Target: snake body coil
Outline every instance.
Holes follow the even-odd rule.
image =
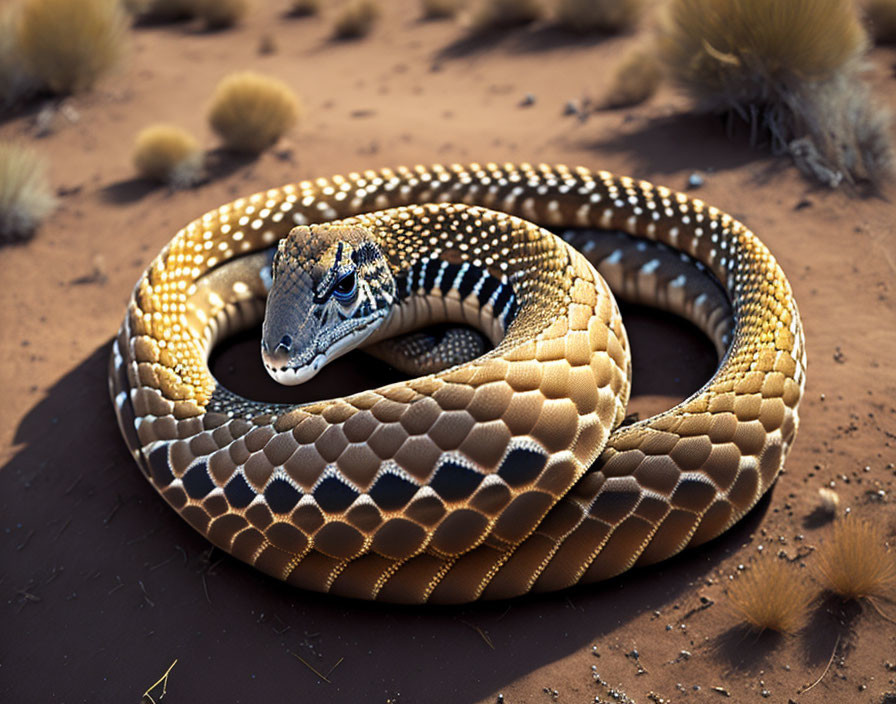
[[[613,576],[637,564],[651,563],[717,536],[748,511],[775,480],[795,436],[805,368],[803,333],[789,284],[768,249],[741,223],[700,201],[642,181],[562,166],[473,165],[377,171],[305,182],[257,194],[213,210],[178,232],[137,283],[111,357],[110,387],[122,432],[139,466],[168,503],[214,544],[275,577],[305,588],[361,598],[408,602],[459,602],[557,589]],[[433,320],[466,321],[484,330],[497,346],[480,358],[445,371],[344,398],[288,408],[244,400],[217,385],[205,363],[212,344],[229,328],[259,317],[258,252],[271,247],[294,227],[346,219],[339,227],[362,229],[373,237],[396,277],[396,311],[374,336],[387,337]],[[590,264],[568,245],[519,217],[549,227],[616,229],[670,246],[705,264],[730,297],[734,321],[730,344],[716,373],[700,391],[663,414],[620,428],[630,382],[627,342],[614,301]],[[307,236],[328,230],[310,227]]]

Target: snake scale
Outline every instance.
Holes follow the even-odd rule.
[[[274,577],[306,589],[383,601],[456,603],[558,589],[614,576],[636,565],[652,563],[717,536],[746,513],[774,481],[794,440],[805,379],[804,335],[789,283],[768,249],[740,222],[698,200],[643,181],[565,166],[475,164],[389,169],[296,183],[237,200],[206,214],[179,231],[137,282],[110,359],[110,389],[124,439],[147,478],[172,507],[215,545]],[[620,427],[629,391],[629,346],[614,299],[590,263],[566,242],[539,227],[617,230],[685,252],[712,272],[731,301],[730,339],[717,372],[700,390],[665,413]],[[264,302],[257,281],[264,257],[278,243],[268,315],[276,307],[279,317],[264,324],[265,359],[273,375],[290,376],[295,343],[283,320],[302,326],[348,326],[361,293],[373,331],[349,333],[366,344],[435,321],[472,324],[496,345],[481,357],[435,373],[342,398],[291,407],[244,400],[217,384],[206,363],[211,347],[232,328],[258,323]],[[311,282],[312,292],[297,291],[300,282]],[[325,352],[303,366],[319,366]]]

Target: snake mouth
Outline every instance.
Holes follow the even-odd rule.
[[[293,386],[301,384],[311,379],[328,363],[358,347],[376,328],[375,322],[380,323],[381,317],[357,328],[333,344],[327,349],[300,363],[290,362],[288,357],[280,352],[281,347],[271,353],[262,345],[262,358],[265,369],[272,378],[282,385]]]

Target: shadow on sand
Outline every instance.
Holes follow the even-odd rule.
[[[762,507],[717,541],[674,559],[606,582],[555,594],[461,607],[415,608],[357,602],[298,591],[257,572],[212,548],[169,508],[142,477],[119,436],[106,385],[109,344],[104,344],[66,373],[26,415],[16,430],[17,453],[0,472],[0,507],[7,530],[0,535],[6,558],[2,581],[9,596],[1,658],[7,673],[4,701],[53,701],[61,689],[85,701],[134,701],[178,657],[169,687],[185,701],[280,701],[284,691],[303,687],[330,702],[383,700],[400,692],[402,701],[477,700],[538,669],[593,643],[645,612],[663,608],[693,591],[693,584],[739,547],[761,517]],[[242,340],[245,349],[223,350],[215,369],[227,384],[258,360],[257,346]],[[367,368],[365,358],[342,358],[326,388],[331,396],[364,364],[363,378],[389,370]],[[677,351],[701,343],[697,332],[694,340],[671,345],[668,366],[652,370],[635,367],[636,376],[675,376],[688,366]],[[634,347],[659,344],[654,330],[627,316]],[[295,656],[323,673],[331,671],[326,684]],[[686,379],[687,384],[700,385],[702,377]]]

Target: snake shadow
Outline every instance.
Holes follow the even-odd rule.
[[[0,638],[0,701],[135,701],[177,659],[167,687],[177,701],[282,701],[284,691],[297,690],[333,703],[380,700],[478,702],[544,666],[598,644],[618,641],[617,630],[644,613],[688,606],[695,598],[693,585],[739,547],[756,527],[768,502],[720,539],[659,565],[631,572],[610,581],[565,592],[470,606],[425,608],[363,603],[299,591],[263,575],[214,549],[166,506],[140,474],[119,435],[106,386],[109,345],[105,343],[61,377],[17,424],[14,455],[0,471],[0,508],[5,530],[0,532],[4,563],[0,580],[6,599],[3,634]],[[716,363],[710,345],[678,322],[625,311],[634,352],[637,397],[683,397],[710,375]],[[307,393],[331,395],[392,378],[396,373],[360,355],[350,355],[337,362]],[[232,386],[239,386],[261,369],[255,340],[237,338],[217,355],[214,372]],[[588,686],[591,677],[583,667],[582,686]]]

